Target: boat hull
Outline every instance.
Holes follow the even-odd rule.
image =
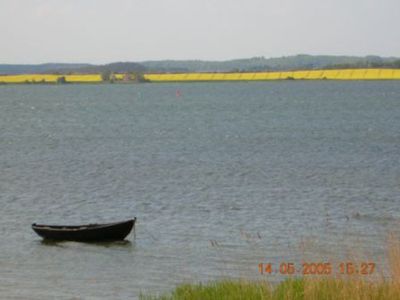
[[[76,226],[44,225],[32,224],[32,229],[40,236],[44,239],[50,240],[67,241],[92,242],[105,241],[111,241],[124,240],[128,236],[135,224],[136,218],[130,220],[116,223],[100,224],[92,224]]]

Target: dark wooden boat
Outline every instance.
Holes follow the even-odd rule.
[[[40,236],[45,239],[71,241],[88,242],[109,241],[124,240],[126,236],[130,233],[135,224],[136,218],[121,222],[101,224],[91,224],[76,226],[48,225],[32,224],[32,229]]]

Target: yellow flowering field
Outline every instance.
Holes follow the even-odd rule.
[[[179,73],[171,74],[167,73],[159,74],[144,74],[144,78],[152,82],[180,82],[213,81],[253,81],[276,80],[294,79],[299,80],[321,80],[325,79],[332,80],[400,80],[400,69],[339,69],[335,70],[305,70],[295,71],[273,72],[258,72],[228,73]],[[66,75],[44,74],[25,74],[21,75],[0,75],[0,83],[56,83],[60,77],[64,77],[66,82],[73,83],[97,83],[102,82],[101,74],[80,74]],[[114,78],[120,82],[124,79],[125,74],[114,74]]]
[[[25,74],[21,75],[0,75],[0,83],[56,83],[59,77],[65,77],[66,82],[77,83],[82,83],[99,82],[103,81],[100,74],[93,74],[71,75],[66,75],[44,74]]]
[[[337,80],[389,80],[400,79],[400,69],[345,69],[341,70],[307,70],[295,71],[273,72],[261,72],[253,73],[249,72],[241,73],[190,73],[168,74],[144,74],[145,79],[155,82],[194,81],[243,81],[266,80],[281,80],[286,79],[309,80],[320,80],[324,79]]]

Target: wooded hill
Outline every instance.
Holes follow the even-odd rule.
[[[33,65],[22,65],[0,64],[0,74],[72,74],[77,73],[81,74],[98,73],[168,73],[191,72],[248,72],[271,71],[300,70],[328,69],[337,68],[400,68],[400,58],[392,57],[366,56],[367,57],[347,56],[327,56],[298,55],[275,58],[256,57],[247,59],[238,59],[223,61],[181,60],[168,60],[136,62],[117,62],[103,65],[85,64],[64,64],[53,63]]]

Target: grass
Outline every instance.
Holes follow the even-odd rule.
[[[213,300],[218,299],[225,300],[254,300],[337,300],[373,300],[377,299],[388,300],[396,300],[400,299],[400,285],[392,282],[371,282],[359,279],[336,279],[332,278],[318,279],[298,278],[296,279],[288,279],[277,285],[273,286],[267,282],[230,281],[230,280],[209,283],[207,284],[188,284],[180,285],[171,294],[156,297],[142,295],[140,299],[145,300]]]
[[[357,275],[340,276],[336,275],[291,277],[276,285],[271,284],[267,281],[228,280],[216,281],[207,283],[187,284],[178,285],[171,293],[159,296],[141,295],[140,299],[145,300],[212,300],[216,299],[220,300],[258,300],[337,300],[400,300],[400,241],[393,237],[389,238],[387,255],[390,274],[389,278],[385,278],[382,273],[372,277]]]

